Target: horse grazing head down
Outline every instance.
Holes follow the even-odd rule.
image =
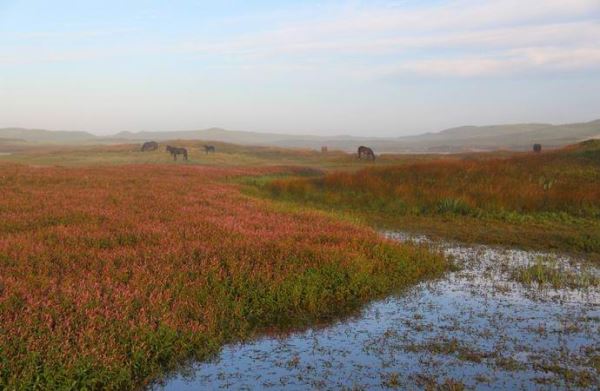
[[[142,145],[141,149],[142,153],[144,151],[153,151],[158,149],[158,143],[153,141],[148,141],[150,142],[146,142]]]
[[[368,147],[364,146],[360,146],[358,149],[358,157],[360,160],[364,156],[367,158],[369,158],[374,161],[375,159],[375,155],[372,149]]]
[[[216,150],[215,146],[211,145],[203,145],[204,148],[207,155],[210,151],[211,152],[215,153],[216,151]]]
[[[179,147],[175,147],[168,145],[166,147],[166,151],[170,153],[173,157],[174,160],[177,160],[177,155],[183,155],[184,159],[184,160],[188,160],[188,156],[187,149]]]

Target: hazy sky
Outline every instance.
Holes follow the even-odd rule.
[[[600,0],[394,1],[225,0],[215,1],[59,1],[0,1],[0,127],[11,126],[89,130],[101,134],[124,130],[183,130],[216,126],[230,129],[318,134],[399,135],[418,133],[459,125],[519,122],[575,122],[600,118]]]

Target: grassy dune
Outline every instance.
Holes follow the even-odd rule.
[[[437,159],[394,166],[366,168],[357,172],[332,172],[318,178],[291,178],[275,180],[260,186],[267,195],[274,198],[356,215],[378,226],[408,229],[469,241],[476,241],[586,252],[598,260],[600,253],[600,141],[590,141],[567,149],[539,155],[530,153],[514,155],[502,158],[486,155],[466,155],[459,159]]]
[[[241,194],[238,186],[223,179],[242,176],[277,174],[275,168],[215,168],[186,165],[116,165],[70,168],[29,166],[4,163],[0,165],[0,377],[1,389],[124,389],[144,386],[188,359],[205,359],[227,341],[245,339],[264,329],[293,327],[343,314],[371,298],[440,274],[447,266],[443,258],[424,249],[384,241],[370,229],[333,219],[319,212],[296,212],[276,207],[269,201],[252,199]],[[116,158],[108,153],[104,159]]]

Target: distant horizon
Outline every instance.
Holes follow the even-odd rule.
[[[114,136],[120,133],[130,133],[134,134],[147,132],[148,133],[190,132],[217,129],[224,131],[255,133],[262,133],[289,136],[334,137],[377,138],[395,138],[417,136],[433,133],[433,134],[457,128],[468,127],[485,127],[500,126],[523,125],[531,125],[535,124],[556,126],[600,121],[600,114],[598,116],[588,120],[580,120],[565,122],[533,121],[525,122],[501,123],[479,124],[464,124],[431,131],[425,131],[394,136],[394,135],[381,136],[376,134],[368,135],[359,135],[343,133],[319,134],[311,133],[307,131],[289,132],[281,132],[265,130],[231,129],[220,126],[216,126],[200,127],[188,129],[167,129],[147,130],[149,129],[134,130],[128,129],[109,132],[100,132],[92,130],[82,129],[53,129],[41,127],[15,126],[0,126],[0,129],[20,129],[49,131],[84,132],[91,134],[97,137],[109,137]]]
[[[498,0],[486,2],[475,0],[327,0],[270,0],[213,2],[199,0],[177,0],[167,3],[133,0],[124,3],[116,0],[76,2],[69,1],[0,1],[0,127],[16,126],[50,129],[85,130],[101,136],[129,129],[152,131],[207,128],[215,124],[226,129],[286,134],[335,135],[398,137],[437,131],[466,124],[547,123],[570,123],[597,115],[600,98],[600,2],[596,0]]]

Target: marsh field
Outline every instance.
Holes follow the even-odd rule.
[[[600,384],[600,145],[597,139],[544,153],[500,152],[435,155],[380,155],[375,162],[359,161],[353,154],[215,143],[216,153],[205,154],[199,141],[175,141],[190,150],[189,161],[173,161],[161,145],[158,151],[140,152],[138,144],[92,146],[22,145],[0,152],[0,389],[342,389],[563,389],[596,389]]]

